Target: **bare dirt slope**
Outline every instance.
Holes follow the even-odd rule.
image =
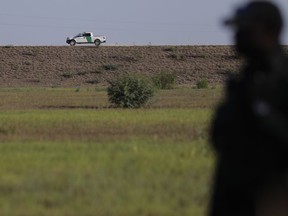
[[[240,61],[236,56],[231,46],[126,46],[104,46],[97,48],[94,46],[79,46],[71,47],[67,46],[59,47],[52,46],[42,47],[37,46],[33,47],[22,47],[6,46],[0,48],[0,87],[27,87],[31,86],[64,87],[74,87],[90,85],[106,85],[108,80],[126,72],[138,73],[142,73],[150,76],[161,71],[171,72],[177,74],[177,82],[181,85],[194,85],[198,80],[203,78],[208,79],[210,83],[219,84],[225,80],[228,74],[237,71]]]

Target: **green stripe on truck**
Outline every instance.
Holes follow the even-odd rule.
[[[88,43],[92,43],[92,37],[90,36],[86,36],[86,39]]]

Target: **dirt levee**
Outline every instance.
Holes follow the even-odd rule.
[[[4,46],[6,47],[0,47],[0,87],[23,87],[36,86],[59,87],[74,87],[90,85],[106,85],[109,80],[122,74],[127,73],[141,73],[150,76],[161,71],[165,71],[177,74],[177,81],[179,85],[193,85],[200,79],[207,79],[209,83],[218,84],[223,83],[229,73],[237,72],[240,61],[234,53],[233,47],[229,46],[103,46],[98,48],[93,46],[79,46],[71,47],[67,46],[59,47],[51,46],[43,47],[39,46],[31,47]]]

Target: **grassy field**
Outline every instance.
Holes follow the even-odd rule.
[[[155,216],[193,215],[198,216],[205,215],[209,196],[210,180],[214,158],[208,143],[207,134],[214,107],[219,102],[222,93],[220,88],[199,90],[188,88],[183,88],[158,92],[152,101],[144,109],[128,110],[109,108],[106,92],[102,89],[85,88],[75,89],[30,88],[18,89],[0,89],[0,150],[1,154],[0,165],[0,215],[8,216],[19,215],[51,215],[56,216],[71,215],[128,216],[132,215]]]

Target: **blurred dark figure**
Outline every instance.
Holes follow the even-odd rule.
[[[280,44],[280,38],[283,22],[279,8],[273,4],[266,1],[253,1],[238,9],[233,17],[224,23],[235,31],[235,46],[238,53],[246,61],[239,76],[229,78],[226,87],[226,94],[224,100],[219,106],[215,113],[211,129],[211,142],[216,153],[217,158],[212,195],[208,216],[288,216],[288,62]]]

